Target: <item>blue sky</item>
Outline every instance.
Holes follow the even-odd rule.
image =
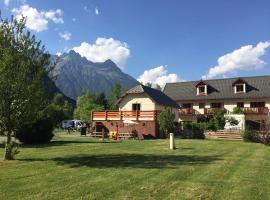
[[[31,16],[35,10],[40,18],[39,24],[34,20],[28,27],[41,39],[47,50],[53,54],[75,48],[77,52],[91,60],[100,61],[110,58],[120,65],[123,71],[142,81],[148,81],[161,84],[167,82],[183,80],[195,80],[203,78],[218,78],[236,76],[269,75],[270,71],[270,1],[226,0],[188,0],[184,1],[180,0],[135,0],[87,0],[68,1],[62,0],[1,0],[0,7],[4,16],[20,15],[23,11]]]

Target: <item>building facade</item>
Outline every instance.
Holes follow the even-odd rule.
[[[245,116],[245,120],[248,126],[254,127],[257,129],[263,129],[267,123],[270,123],[269,111],[270,105],[270,76],[262,76],[258,77],[231,78],[229,79],[205,80],[174,83],[167,83],[163,92],[177,102],[180,106],[179,113],[179,122],[198,122],[206,120],[211,117],[215,109],[224,109],[228,114],[235,113],[243,113]]]
[[[100,131],[103,127],[108,132],[112,131],[120,133],[135,132],[137,133],[139,137],[143,137],[150,136],[155,138],[159,135],[158,117],[159,113],[169,107],[175,115],[175,122],[179,122],[179,105],[173,100],[162,92],[153,88],[142,85],[139,85],[129,90],[118,100],[119,110],[115,111],[93,112],[91,116],[95,127]]]

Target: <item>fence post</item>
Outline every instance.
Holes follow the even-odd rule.
[[[105,121],[107,121],[108,111],[106,109],[105,114]]]
[[[170,149],[173,150],[176,148],[175,145],[174,133],[170,133]]]
[[[104,131],[104,127],[102,130],[102,141],[104,141],[105,134]]]

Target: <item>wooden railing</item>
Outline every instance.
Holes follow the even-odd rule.
[[[201,114],[199,112],[192,108],[182,108],[179,110],[179,114],[182,115],[194,115]]]
[[[224,110],[228,115],[229,113],[229,111],[224,108],[205,108],[204,111],[204,115],[213,115],[216,110]]]
[[[156,120],[158,116],[159,112],[160,111],[101,111],[103,112],[97,111],[95,111],[91,113],[91,117],[92,121],[97,121],[116,120],[123,120],[127,119],[134,120]]]
[[[269,111],[268,107],[257,107],[253,108],[249,107],[244,107],[240,109],[245,113],[243,114],[268,114],[269,112]]]

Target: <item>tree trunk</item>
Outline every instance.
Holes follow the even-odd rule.
[[[12,140],[11,135],[12,132],[10,131],[8,131],[7,135],[7,139],[6,143],[5,148],[4,160],[10,160],[14,159],[12,157],[12,143],[11,138]]]

